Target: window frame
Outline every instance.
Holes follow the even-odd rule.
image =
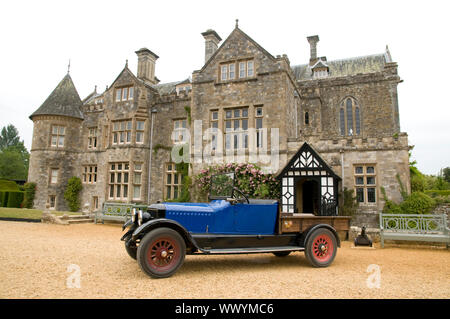
[[[244,107],[226,108],[223,109],[225,115],[223,119],[224,125],[224,133],[225,149],[228,150],[248,149],[248,145],[249,119],[250,119],[248,106],[242,106]],[[231,115],[229,118],[226,114],[231,111]],[[236,122],[240,123],[237,130],[236,128]],[[246,121],[246,129],[244,129],[244,121]],[[228,129],[227,127],[227,122],[231,123]],[[239,116],[236,116],[236,111],[239,111]],[[244,110],[246,110],[246,116],[244,116]]]
[[[109,162],[108,173],[108,199],[111,200],[126,201],[129,199],[130,169],[129,162]],[[113,191],[113,196],[111,196],[111,188]],[[126,192],[126,196],[122,196],[125,194]],[[127,179],[124,177],[127,176]],[[114,178],[110,177],[114,176]]]
[[[50,147],[63,148],[65,143],[66,130],[66,126],[55,124],[56,125],[51,125],[50,138]],[[56,138],[56,142],[54,145],[53,142],[53,138]],[[60,146],[60,142],[62,138],[62,143]],[[56,134],[55,131],[55,127],[56,129]],[[62,132],[61,130],[62,128]]]
[[[377,168],[376,164],[362,164],[358,163],[353,165],[353,179],[355,194],[357,198],[358,203],[364,205],[377,205],[379,196],[378,191],[378,179]],[[374,182],[369,184],[368,181],[369,178],[373,178]],[[373,172],[368,172],[368,168],[373,168]],[[362,168],[361,172],[358,171],[358,168]],[[374,194],[369,197],[369,192]],[[361,202],[360,200],[361,194],[363,198]],[[358,182],[359,179],[361,179],[362,183]],[[373,201],[369,199],[373,196]]]
[[[339,111],[338,121],[339,133],[342,136],[362,136],[361,110],[361,106],[355,98],[349,96],[344,98],[340,104]],[[348,103],[350,100],[350,104]]]
[[[182,173],[176,171],[176,164],[174,163],[166,163],[165,165],[164,184],[164,197],[166,200],[170,200],[177,199],[179,198],[181,194],[183,177]],[[175,196],[175,188],[177,191],[177,196]],[[168,182],[168,176],[170,176],[170,182]],[[175,183],[175,180],[177,180],[177,183]],[[170,186],[170,190],[169,192],[169,188]]]

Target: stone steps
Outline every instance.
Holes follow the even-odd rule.
[[[67,217],[65,218],[60,217],[60,219],[69,223],[70,224],[92,223],[94,222],[94,219],[89,217],[89,215],[67,215]]]

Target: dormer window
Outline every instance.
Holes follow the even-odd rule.
[[[328,71],[325,69],[321,70],[314,70],[313,72],[313,76],[315,79],[324,78],[328,76]]]
[[[116,88],[116,102],[131,100],[134,98],[134,87],[132,86],[128,87]]]

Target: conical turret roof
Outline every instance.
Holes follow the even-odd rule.
[[[45,101],[30,117],[31,120],[33,116],[42,115],[55,115],[66,116],[80,119],[84,119],[83,114],[81,111],[82,102],[68,72],[66,75]]]

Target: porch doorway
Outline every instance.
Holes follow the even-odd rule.
[[[295,212],[298,213],[311,214],[318,215],[319,211],[320,203],[320,188],[319,181],[315,179],[305,178],[301,178],[296,181],[296,203]]]

